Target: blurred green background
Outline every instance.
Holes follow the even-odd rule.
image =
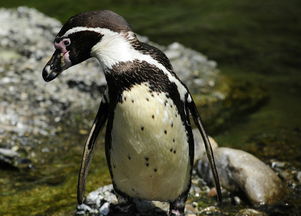
[[[41,1],[37,0],[2,0],[0,6],[7,7],[16,7],[22,5],[36,8],[46,14],[56,18],[63,22],[72,15],[87,10],[110,9],[124,16],[132,25],[134,31],[147,36],[159,43],[167,44],[174,41],[179,41],[206,54],[211,58],[217,60],[220,66],[234,67],[245,72],[255,72],[269,74],[273,73],[288,74],[300,68],[301,47],[300,43],[301,23],[300,15],[301,2],[297,0],[268,0],[264,1],[256,0],[233,1],[229,0],[219,0],[215,1],[205,0],[160,0],[80,0],[76,1],[64,0]]]

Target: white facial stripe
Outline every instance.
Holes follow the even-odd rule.
[[[103,28],[95,27],[97,28],[87,27],[75,27],[73,28],[68,30],[62,37],[67,37],[72,34],[79,32],[86,31],[90,31],[102,34],[102,31],[107,29]]]

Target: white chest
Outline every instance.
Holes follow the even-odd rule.
[[[173,201],[187,188],[190,177],[189,148],[188,140],[185,128],[178,113],[175,105],[171,99],[166,97],[166,93],[151,92],[147,84],[133,86],[129,91],[123,91],[123,102],[117,104],[115,111],[111,136],[112,140],[110,155],[110,160],[114,183],[117,185],[118,189],[132,197],[136,197],[144,199],[166,201]]]

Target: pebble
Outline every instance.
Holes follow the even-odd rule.
[[[235,216],[268,216],[266,213],[262,212],[252,209],[243,209],[239,211]]]
[[[19,155],[17,152],[10,149],[8,149],[0,148],[0,155],[1,155],[5,157],[11,158],[16,157],[20,156]]]
[[[296,179],[300,182],[298,183],[301,183],[301,171],[298,171],[296,175]]]
[[[235,205],[240,205],[241,204],[241,200],[238,196],[234,196],[233,200],[234,200]]]
[[[218,207],[214,206],[210,206],[208,207],[207,207],[203,209],[199,212],[201,214],[210,215],[214,215],[218,216],[223,214],[222,213],[220,209]]]
[[[274,168],[284,168],[286,164],[285,162],[275,161],[277,160],[272,160],[271,163],[271,167]]]
[[[105,203],[100,207],[99,212],[101,215],[108,215],[110,211],[109,206],[110,208],[110,203],[107,202]]]

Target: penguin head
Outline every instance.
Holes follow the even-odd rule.
[[[42,73],[44,80],[48,82],[54,79],[65,70],[88,59],[92,56],[92,51],[94,46],[102,41],[105,36],[112,33],[118,34],[131,31],[131,28],[124,18],[113,12],[108,10],[103,10],[99,11],[93,11],[81,13],[70,18],[63,26],[55,38],[54,43],[55,50],[51,58],[45,66]]]

